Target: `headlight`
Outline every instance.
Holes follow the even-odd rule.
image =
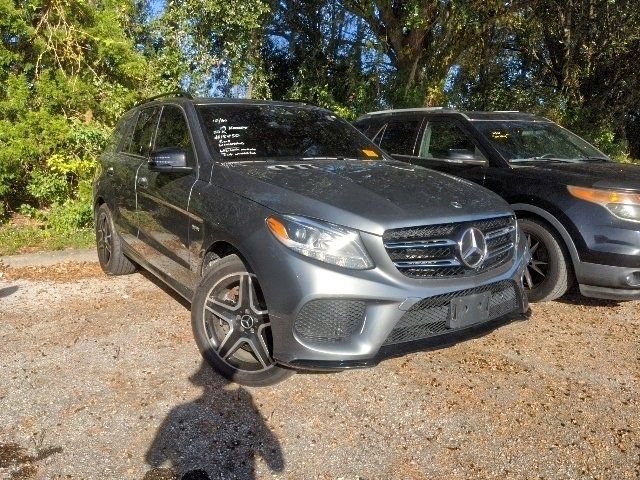
[[[278,218],[271,216],[266,219],[267,225],[276,238],[287,247],[302,255],[324,262],[351,269],[368,269],[374,266],[362,243],[358,232],[340,226],[296,216],[285,216]]]
[[[615,216],[622,219],[631,221],[640,222],[640,194],[622,191],[606,190],[572,186],[567,186],[568,190],[572,196],[590,202],[598,204],[606,208]]]

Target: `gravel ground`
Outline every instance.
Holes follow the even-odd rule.
[[[95,263],[76,263],[45,267],[3,268],[0,284],[0,478],[104,479],[327,478],[577,478],[640,479],[640,303],[599,302],[576,298],[536,306],[531,320],[505,326],[487,335],[449,348],[390,360],[373,369],[330,374],[299,374],[272,388],[254,389],[228,384],[203,365],[191,336],[188,307],[144,274],[115,278],[103,276]]]

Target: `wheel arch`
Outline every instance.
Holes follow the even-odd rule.
[[[235,244],[227,240],[215,240],[203,251],[202,260],[200,267],[200,274],[203,276],[211,264],[220,259],[234,254],[238,256],[245,265],[249,271],[252,271],[251,266],[246,257]]]
[[[540,219],[549,224],[562,239],[565,246],[570,254],[575,273],[575,269],[580,262],[578,250],[569,232],[555,216],[548,211],[534,205],[522,203],[516,203],[511,205],[516,214],[517,218],[535,218]]]

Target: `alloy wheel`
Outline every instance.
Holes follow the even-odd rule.
[[[236,369],[254,373],[272,368],[274,364],[268,347],[272,343],[270,323],[267,309],[262,298],[257,279],[247,272],[239,272],[225,276],[213,286],[206,297],[202,320],[211,348],[226,363]]]
[[[549,253],[544,243],[536,236],[527,232],[526,234],[526,238],[530,253],[531,259],[524,272],[524,282],[526,289],[533,290],[537,288],[547,279],[549,268]]]
[[[97,232],[98,233],[97,240],[97,246],[98,252],[104,264],[108,264],[111,257],[111,236],[112,234],[109,219],[106,215],[102,214],[99,220]]]

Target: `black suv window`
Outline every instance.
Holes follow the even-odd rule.
[[[421,123],[420,119],[412,119],[408,120],[404,120],[392,121],[387,124],[382,136],[380,143],[381,147],[391,154],[404,155],[413,155],[414,148],[416,139]]]
[[[151,144],[157,124],[159,112],[159,108],[155,107],[140,110],[131,141],[125,151],[132,154],[140,155],[146,157],[150,154]]]
[[[469,160],[485,160],[483,155],[478,149],[472,138],[453,122],[447,121],[429,121],[424,130],[420,144],[419,157],[429,159],[433,159],[456,160],[460,161]]]
[[[172,105],[166,105],[163,109],[159,123],[155,143],[155,149],[172,148],[178,148],[184,150],[186,155],[188,165],[193,166],[195,159],[193,146],[191,138],[184,114],[178,106]]]

